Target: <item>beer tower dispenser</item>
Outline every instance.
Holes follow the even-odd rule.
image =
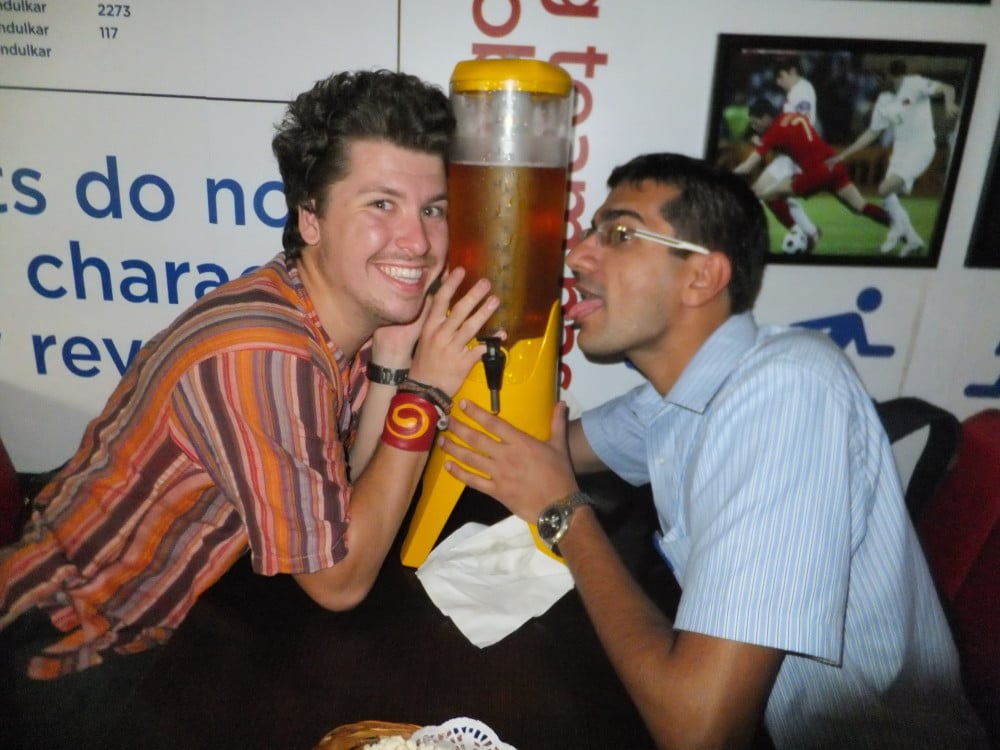
[[[475,366],[454,399],[469,399],[540,439],[549,438],[551,417],[558,393],[558,363],[561,340],[561,286],[564,263],[565,216],[572,123],[572,79],[563,69],[543,61],[505,58],[463,61],[455,66],[449,87],[457,125],[449,166],[449,266],[463,265],[468,273],[456,299],[477,279],[487,277],[502,304],[478,335],[488,348],[482,363]],[[415,568],[425,561],[466,486],[444,470],[445,454],[435,446],[429,457],[421,490],[401,552],[402,564]],[[495,334],[502,329],[508,334],[503,342]],[[548,553],[548,548],[536,538],[537,545]]]

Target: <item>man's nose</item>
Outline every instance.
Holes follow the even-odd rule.
[[[596,257],[600,250],[599,243],[595,232],[592,232],[588,235],[583,235],[572,247],[567,254],[565,264],[572,270],[576,271],[592,265],[596,262]]]
[[[431,246],[428,230],[422,216],[402,218],[397,238],[397,245],[416,255],[422,255],[427,253]]]

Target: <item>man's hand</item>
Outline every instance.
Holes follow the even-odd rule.
[[[482,280],[457,302],[449,315],[449,303],[465,274],[464,269],[458,268],[443,275],[439,289],[427,298],[418,319],[406,324],[384,326],[376,330],[373,336],[372,362],[391,369],[408,369],[413,380],[439,388],[452,397],[485,350],[485,345],[468,346],[500,302],[495,296],[488,297],[489,283]],[[396,391],[396,386],[380,386],[372,384],[362,410],[357,436],[351,449],[352,469],[358,477],[364,470],[378,445],[389,404]]]
[[[409,323],[383,326],[375,330],[373,337],[372,361],[384,367],[395,369],[410,368],[416,347],[421,337],[438,336],[438,344],[446,346],[450,341],[443,340],[449,331],[441,331],[444,318],[449,316],[448,304],[465,275],[464,269],[457,268],[443,273],[436,291],[427,295],[419,316]],[[458,317],[451,321],[457,330],[467,319],[474,310],[477,315],[466,329],[475,325],[481,326],[500,303],[495,297],[483,301],[489,289],[489,281],[481,280],[457,304],[453,313],[461,315],[464,310],[465,318]],[[482,302],[480,309],[475,308]]]
[[[463,297],[452,304],[452,298],[465,276],[464,269],[457,267],[444,276],[439,288],[433,295],[426,311],[410,370],[410,377],[414,380],[440,389],[451,397],[456,393],[473,367],[486,351],[485,344],[476,342],[476,336],[501,303],[495,295],[489,295],[490,285],[487,279],[478,280]]]
[[[376,329],[372,338],[373,345],[371,361],[383,367],[394,369],[406,369],[410,366],[417,340],[430,311],[433,296],[427,295],[420,313],[414,321],[404,324],[386,325]]]
[[[516,515],[531,523],[536,522],[539,514],[548,505],[578,488],[568,450],[566,436],[566,406],[561,402],[554,410],[551,425],[551,436],[546,442],[537,439],[473,403],[462,400],[452,411],[448,432],[439,438],[439,445],[457,461],[446,461],[445,469],[467,486],[495,498]]]

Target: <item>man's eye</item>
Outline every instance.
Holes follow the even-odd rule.
[[[631,235],[627,228],[620,226],[616,226],[611,229],[609,233],[610,245],[615,246],[620,245],[626,242],[630,239]]]
[[[447,216],[447,206],[433,205],[435,206],[430,206],[424,209],[424,215],[429,217],[438,218],[442,218]]]
[[[383,210],[389,210],[392,206],[391,202],[386,199],[377,199],[372,202],[373,207]]]

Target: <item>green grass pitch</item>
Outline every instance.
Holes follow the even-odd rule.
[[[820,194],[805,199],[797,196],[811,220],[822,230],[822,236],[813,254],[818,255],[828,254],[842,256],[881,256],[879,248],[886,236],[888,228],[863,215],[857,215],[830,194]],[[935,198],[902,197],[900,201],[909,214],[914,227],[925,242],[923,249],[907,257],[923,257],[927,255],[933,230],[938,213],[939,201]],[[772,253],[782,254],[781,242],[787,231],[765,207],[768,218]],[[881,200],[876,196],[866,196],[866,200],[881,206]],[[902,242],[891,254],[898,255]]]

